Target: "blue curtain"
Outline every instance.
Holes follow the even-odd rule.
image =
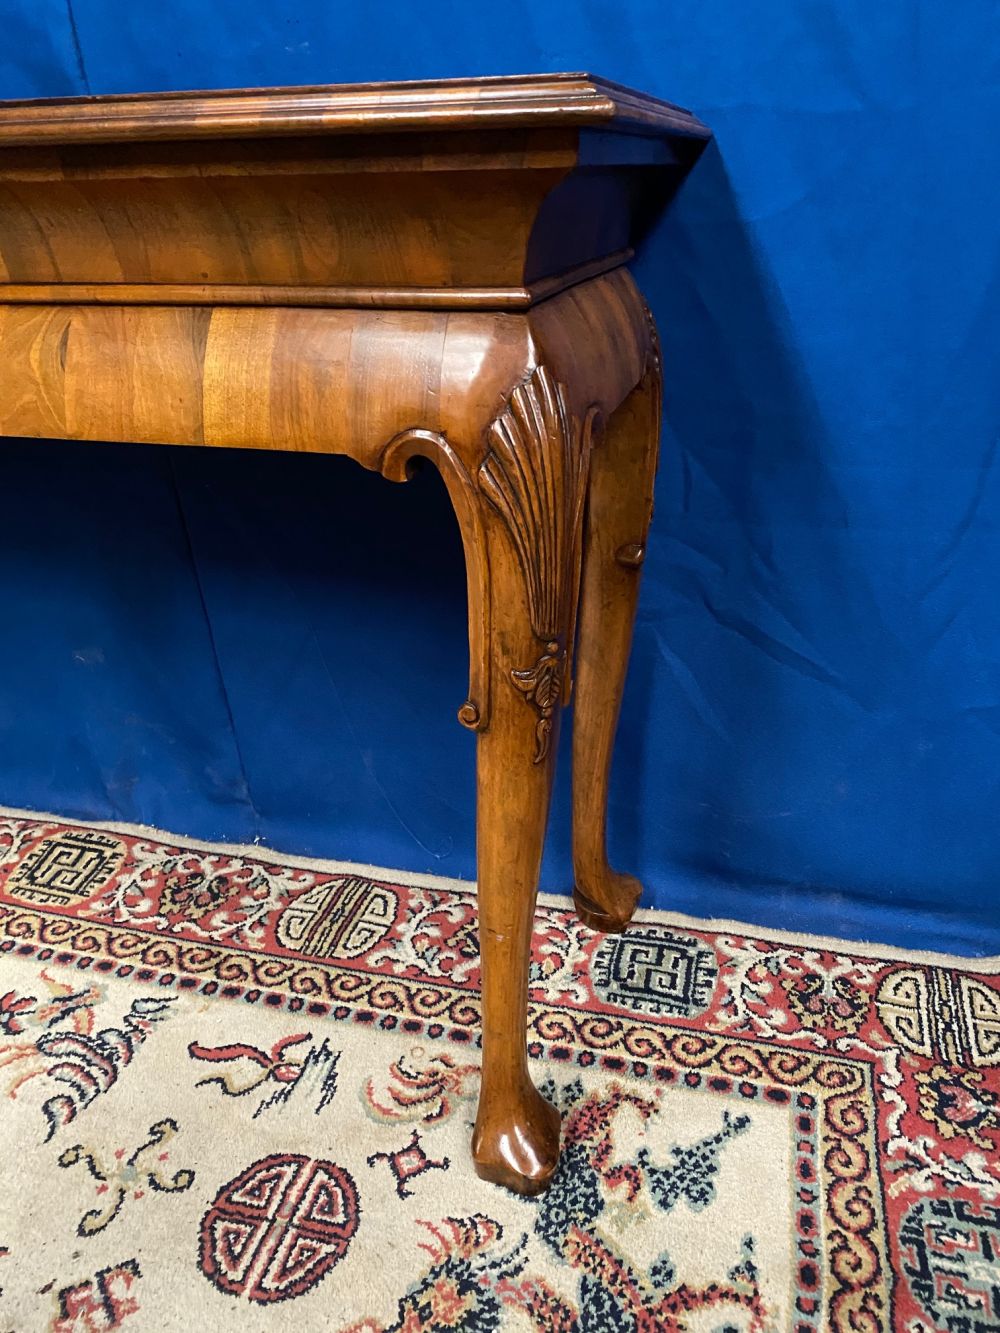
[[[656,510],[613,783],[613,859],[644,876],[648,904],[769,925],[977,953],[1000,952],[1000,621],[998,617],[1000,254],[995,153],[1000,119],[1000,9],[989,0],[803,0],[532,0],[485,7],[442,0],[304,1],[186,0],[126,6],[107,0],[1,0],[0,97],[588,68],[692,107],[717,135],[636,264],[663,332],[667,416]],[[453,721],[467,674],[460,541],[440,482],[432,472],[397,488],[341,459],[5,440],[0,473],[0,802],[91,818],[149,822],[193,835],[468,877],[474,873],[474,742]],[[568,888],[568,764],[562,763],[542,887]]]

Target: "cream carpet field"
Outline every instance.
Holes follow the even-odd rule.
[[[480,1075],[476,902],[472,886],[375,869],[273,856],[252,848],[209,847],[149,830],[85,825],[9,811],[0,819],[0,1333],[199,1330],[470,1331],[766,1333],[998,1333],[1000,1329],[1000,965],[803,937],[780,938],[732,923],[701,923],[646,910],[624,936],[601,938],[581,926],[563,900],[543,899],[538,911],[529,1033],[534,1079],[563,1110],[563,1160],[551,1190],[526,1201],[475,1177],[467,1152]]]

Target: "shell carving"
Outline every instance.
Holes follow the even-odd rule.
[[[577,550],[589,462],[589,419],[585,429],[569,412],[563,388],[542,365],[513,392],[504,413],[492,424],[489,434],[490,450],[479,471],[480,489],[504,520],[513,539],[526,583],[532,629],[542,642],[559,638],[565,629],[572,563]]]
[[[535,763],[541,763],[548,754],[555,711],[562,693],[566,674],[567,628],[573,621],[571,602],[577,590],[573,573],[578,555],[587,483],[594,411],[581,423],[568,409],[565,390],[542,365],[513,392],[504,411],[489,429],[489,451],[478,472],[481,492],[503,519],[512,538],[525,582],[531,626],[545,648],[533,666],[511,672],[512,684],[537,711]]]

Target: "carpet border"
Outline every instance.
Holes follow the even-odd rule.
[[[271,861],[324,874],[351,874],[407,886],[454,892],[475,893],[476,881],[373,865],[368,863],[298,856],[264,844],[219,842],[191,837],[149,825],[110,820],[89,820],[70,815],[0,805],[0,817],[77,826],[137,837],[213,853]],[[718,934],[729,933],[773,943],[830,951],[846,951],[882,961],[898,961],[945,967],[983,975],[1000,975],[1000,954],[977,957],[914,949],[872,941],[779,930],[726,918],[705,918],[641,906],[635,913],[634,921]],[[538,901],[545,906],[565,910],[573,910],[569,894],[538,893]]]

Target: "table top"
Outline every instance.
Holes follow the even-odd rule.
[[[227,305],[407,309],[524,309],[628,261],[635,236],[679,184],[709,137],[709,130],[683,108],[583,73],[230,91],[180,92],[0,102],[0,304]]]
[[[583,72],[455,79],[274,88],[172,92],[8,101],[0,101],[0,147],[150,141],[372,133],[394,131],[497,129],[507,127],[568,127],[606,129],[646,136],[707,140],[710,130],[685,108]]]

